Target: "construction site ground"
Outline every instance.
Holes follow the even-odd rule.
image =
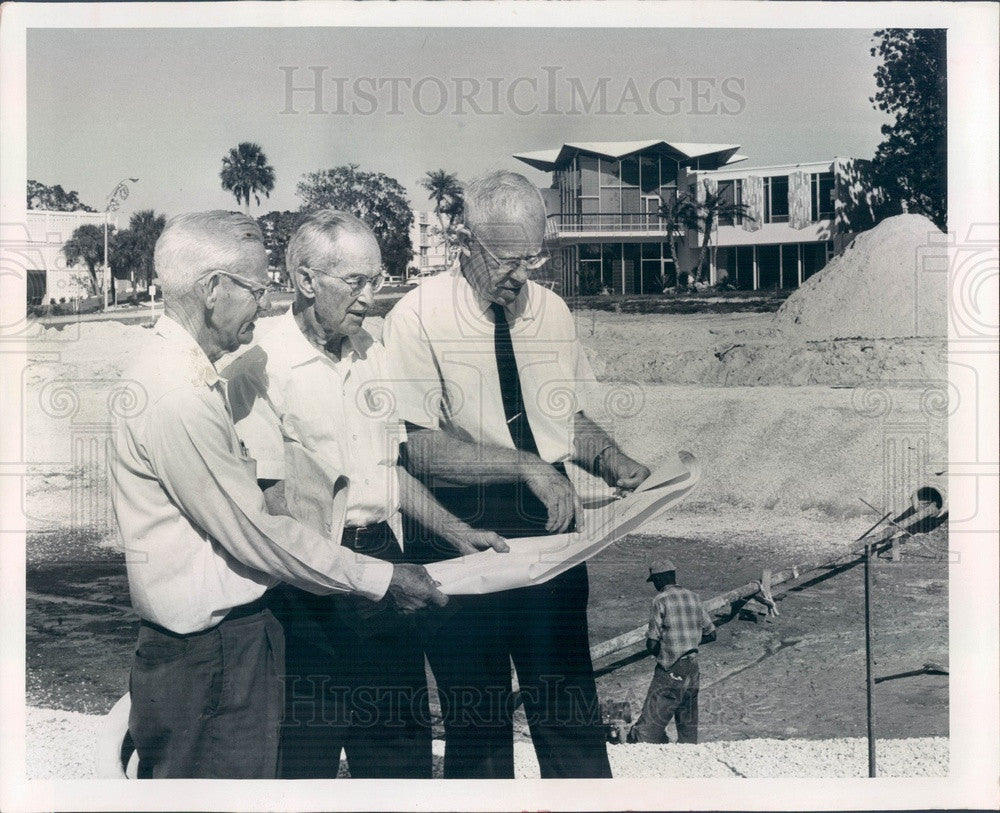
[[[947,401],[942,339],[894,339],[884,346],[861,339],[809,344],[774,335],[770,313],[629,315],[593,310],[578,314],[578,328],[603,389],[600,417],[627,450],[653,467],[681,448],[695,453],[703,466],[702,483],[677,510],[610,547],[590,562],[590,638],[595,644],[643,624],[654,591],[645,581],[649,558],[667,555],[678,564],[680,581],[707,599],[777,568],[840,554],[880,516],[860,502],[863,497],[884,512],[901,504],[937,461],[947,461]],[[148,332],[136,325],[103,322],[43,330],[34,338],[23,380],[26,396],[23,454],[30,464],[26,478],[27,576],[27,701],[42,724],[28,739],[34,749],[68,736],[49,714],[104,714],[125,691],[137,629],[106,491],[106,471],[75,458],[81,431],[108,420],[109,393]],[[855,566],[781,597],[778,618],[734,619],[720,624],[718,640],[702,649],[701,738],[707,745],[733,740],[852,738],[865,734],[865,677],[862,568]],[[947,666],[949,557],[944,526],[928,537],[906,541],[902,562],[877,563],[874,596],[876,676],[876,716],[877,734],[885,738],[939,738],[948,736],[948,677],[941,674],[912,674],[929,662]],[[648,685],[653,661],[644,656],[598,676],[604,706],[627,701],[637,715]],[[833,761],[813,775],[837,775]],[[377,336],[380,319],[365,322]]]
[[[701,649],[701,740],[857,737],[865,734],[863,569],[856,565],[792,590],[779,599],[780,617],[719,618],[718,640]],[[106,713],[124,691],[138,624],[130,608],[122,554],[66,534],[34,538],[27,574],[27,692],[29,705],[95,714]],[[785,549],[763,545],[741,554],[721,539],[638,535],[628,537],[596,557],[591,564],[590,635],[594,644],[641,624],[653,589],[644,583],[644,563],[652,556],[668,555],[683,563],[682,580],[704,598],[759,577],[764,565],[789,562]],[[927,662],[947,664],[947,543],[942,531],[904,543],[902,562],[879,561],[875,568],[874,606],[876,675],[882,679],[919,670]],[[877,734],[890,738],[948,736],[948,677],[940,674],[917,674],[881,681],[876,687]],[[627,701],[635,714],[641,706],[652,669],[652,659],[642,656],[604,673],[597,680],[603,705]],[[519,717],[519,735],[528,733]]]

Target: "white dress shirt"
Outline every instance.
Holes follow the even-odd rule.
[[[469,442],[514,448],[504,413],[494,346],[494,324],[489,302],[477,295],[458,268],[428,279],[403,297],[387,316],[383,335],[401,419],[416,425],[442,429]],[[528,419],[541,459],[553,463],[572,458],[575,413],[584,409],[596,383],[566,303],[554,292],[529,280],[506,311]]]
[[[155,336],[125,374],[127,392],[111,406],[116,415],[110,476],[113,505],[124,542],[131,600],[139,616],[181,634],[203,630],[221,621],[230,609],[255,600],[281,580],[315,593],[355,592],[377,601],[385,594],[392,575],[392,565],[330,544],[327,538],[286,517],[268,515],[256,478],[254,461],[240,448],[225,392],[225,382],[188,331],[167,316],[158,320]]]
[[[349,482],[345,523],[350,528],[388,521],[400,539],[399,490],[396,469],[399,446],[406,436],[395,414],[395,398],[389,386],[384,347],[363,330],[344,340],[341,358],[336,361],[305,338],[290,309],[286,314],[257,323],[257,344],[223,371],[229,381],[229,392],[238,434],[258,464],[258,478],[291,481],[295,474],[285,471],[282,449],[283,436],[313,452],[333,478],[344,474]]]

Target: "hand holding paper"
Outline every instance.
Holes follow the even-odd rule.
[[[623,499],[610,498],[593,502],[590,507],[583,507],[584,532],[509,540],[510,551],[502,555],[490,550],[428,565],[428,572],[440,585],[441,591],[450,595],[486,593],[543,583],[587,559],[671,508],[692,490],[700,478],[700,467],[694,455],[681,451],[678,456],[656,470],[643,481],[635,493]]]

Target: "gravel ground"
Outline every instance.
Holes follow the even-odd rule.
[[[614,776],[618,778],[650,778],[657,777],[700,778],[723,777],[772,778],[863,777],[867,775],[867,746],[863,738],[841,738],[822,740],[786,740],[764,739],[712,742],[695,745],[610,745],[609,754]],[[27,758],[29,779],[79,779],[95,777],[94,746],[103,717],[72,712],[28,707],[27,712]],[[946,776],[948,772],[948,739],[938,737],[879,741],[878,746],[878,768],[880,776]],[[531,744],[520,742],[515,744],[516,778],[538,778],[538,768]],[[434,777],[441,777],[443,741],[435,741]]]

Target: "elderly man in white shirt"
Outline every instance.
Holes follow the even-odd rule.
[[[269,307],[266,255],[259,227],[247,216],[219,211],[181,215],[169,221],[155,247],[154,266],[164,290],[165,312],[150,340],[124,375],[128,392],[116,402],[110,494],[125,547],[131,599],[142,621],[130,681],[132,704],[129,727],[139,755],[139,776],[145,778],[272,778],[276,775],[279,729],[284,706],[282,629],[266,606],[265,591],[282,581],[317,594],[350,593],[380,602],[387,594],[408,611],[447,601],[421,567],[388,563],[329,543],[328,538],[285,516],[269,515],[254,469],[235,432],[224,380],[217,374],[214,362],[252,340],[256,317]]]
[[[449,550],[465,553],[491,547],[504,551],[507,545],[495,532],[475,531],[443,510],[419,482],[397,466],[399,447],[406,437],[395,415],[395,397],[389,385],[383,346],[365,331],[362,323],[382,280],[380,250],[373,233],[361,220],[346,212],[322,209],[306,216],[289,241],[285,263],[295,287],[295,301],[288,312],[261,325],[256,345],[226,369],[238,433],[259,465],[257,475],[268,493],[298,486],[303,473],[287,468],[283,448],[297,443],[313,454],[331,478],[344,477],[348,483],[342,546],[392,562],[401,562],[404,554],[400,509],[448,541]],[[423,653],[412,626],[396,615],[369,612],[370,604],[347,597],[316,596],[287,585],[274,593],[283,603],[275,608],[287,636],[288,704],[282,738],[282,777],[290,778],[336,777],[341,749],[345,750],[352,778],[429,778],[431,774],[431,734]]]
[[[572,461],[617,488],[635,489],[650,471],[629,457],[583,411],[594,378],[564,300],[527,278],[547,260],[542,250],[546,214],[538,190],[521,175],[499,171],[469,184],[465,191],[465,225],[470,233],[457,269],[430,279],[405,296],[388,315],[384,333],[402,418],[410,425],[407,459],[412,470],[465,488],[434,488],[444,506],[473,525],[512,538],[571,530],[580,505],[565,476],[564,461]],[[445,761],[446,776],[513,776],[510,736],[497,710],[511,707],[482,701],[510,690],[508,653],[515,666],[542,777],[610,777],[589,648],[587,620],[588,579],[585,563],[543,584],[453,604],[452,622],[432,632],[425,646],[441,690],[448,744]],[[475,736],[482,724],[465,724],[470,733],[463,736],[461,720],[481,720],[492,714],[490,736]],[[543,471],[563,484],[540,492],[531,482]],[[502,655],[499,660],[488,656],[490,646]]]

